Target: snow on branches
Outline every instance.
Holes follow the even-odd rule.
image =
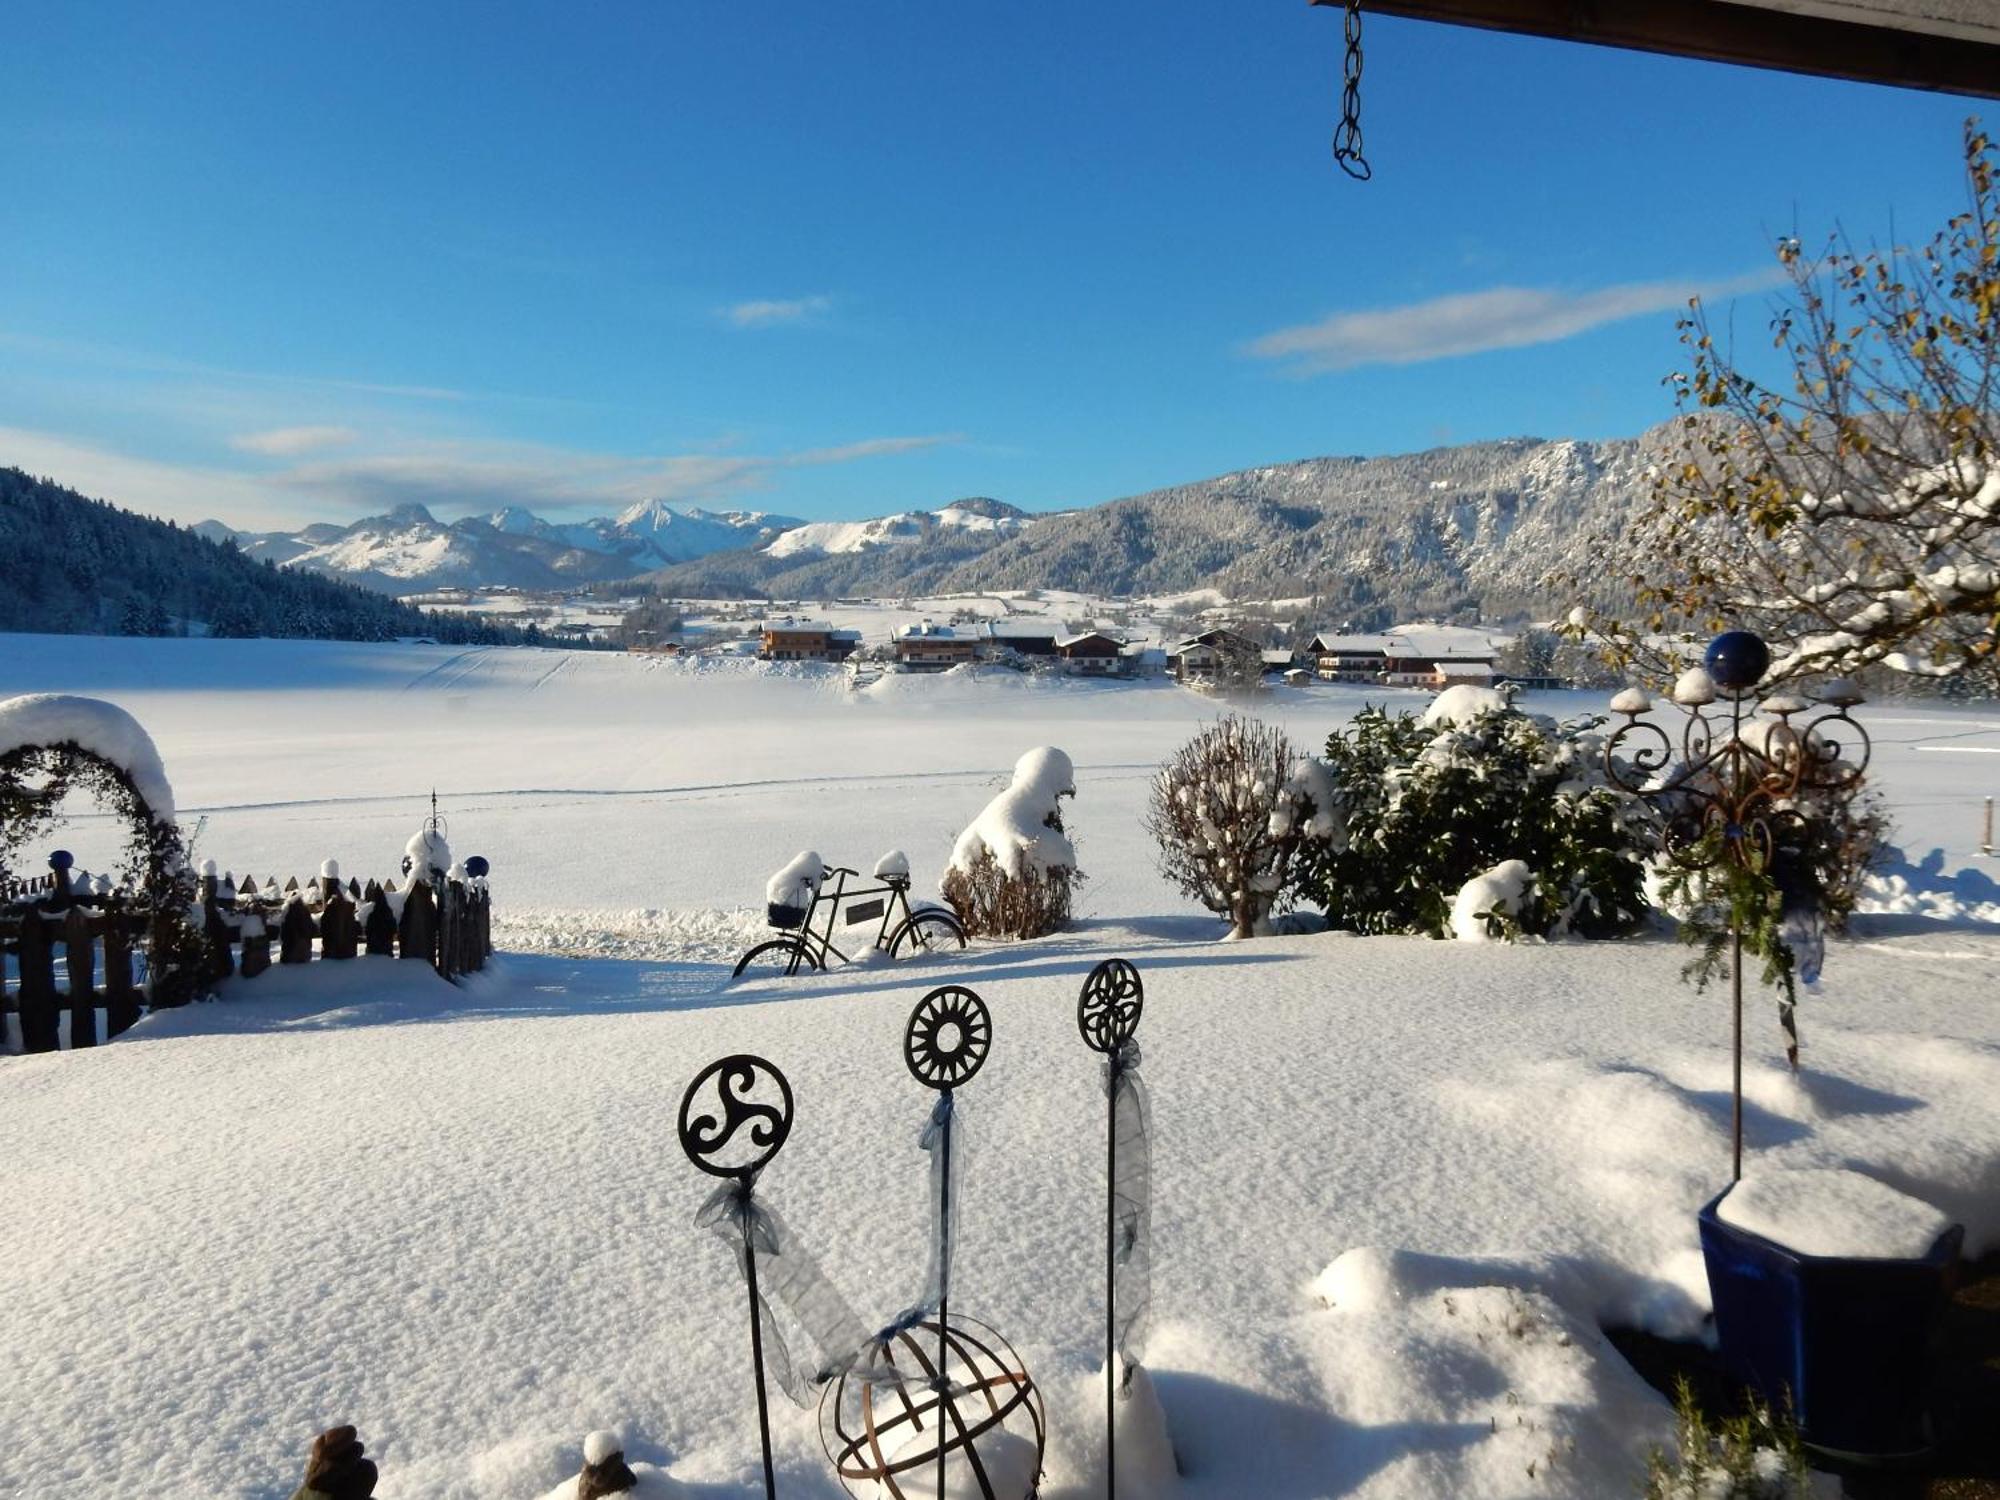
[[[1146,827],[1160,845],[1163,873],[1185,893],[1230,922],[1232,939],[1267,933],[1272,912],[1285,893],[1292,859],[1308,843],[1331,843],[1342,836],[1338,791],[1326,764],[1295,753],[1283,731],[1254,720],[1231,716],[1206,729],[1182,748],[1155,776]]]
[[[1655,469],[1652,499],[1617,550],[1630,561],[1629,582],[1647,618],[1604,633],[1627,660],[1656,669],[1645,634],[1677,631],[1695,639],[1725,624],[1754,630],[1774,642],[1773,682],[1820,674],[1850,676],[1874,666],[1914,676],[1967,678],[2000,689],[2000,356],[2000,191],[1991,142],[1971,123],[1964,142],[1970,206],[1919,248],[1857,251],[1837,236],[1821,254],[1806,254],[1795,239],[1781,240],[1776,254],[1785,280],[1770,327],[1790,377],[1767,386],[1719,347],[1698,301],[1679,324],[1693,368],[1672,378],[1679,410]]]
[[[1008,785],[958,837],[940,888],[969,934],[1021,939],[1040,936],[1058,929],[1069,921],[1073,887],[1083,879],[1061,818],[1060,799],[1074,795],[1074,772],[1068,756],[1052,746],[1028,751],[1017,760]]]

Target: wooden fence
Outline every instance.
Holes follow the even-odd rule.
[[[242,885],[227,874],[200,879],[200,920],[204,944],[201,980],[207,986],[235,973],[248,980],[277,964],[348,960],[364,954],[426,961],[446,979],[481,969],[491,952],[489,892],[483,880],[408,881],[400,892],[394,880],[360,886],[333,878]],[[49,1051],[61,1044],[65,1011],[71,1048],[98,1042],[97,1012],[103,1010],[105,1038],[131,1027],[145,1006],[144,988],[135,979],[134,956],[145,952],[151,916],[144,896],[128,889],[60,892],[54,876],[27,882],[0,910],[0,1019],[18,1013],[23,1051]],[[59,984],[56,949],[63,952]],[[16,975],[6,983],[10,959]]]

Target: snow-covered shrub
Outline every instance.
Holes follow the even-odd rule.
[[[1268,931],[1270,916],[1285,897],[1293,861],[1303,848],[1332,846],[1341,830],[1336,783],[1323,763],[1296,754],[1284,732],[1256,720],[1230,716],[1203,730],[1155,775],[1146,826],[1161,848],[1162,872],[1185,893],[1232,923],[1230,937],[1244,938]]]
[[[1649,910],[1644,886],[1653,826],[1644,805],[1609,783],[1603,772],[1599,718],[1563,723],[1520,712],[1488,689],[1452,688],[1440,694],[1423,717],[1369,708],[1327,741],[1327,759],[1341,791],[1345,838],[1311,845],[1293,870],[1297,896],[1323,906],[1333,926],[1366,933],[1422,933],[1434,936],[1610,936],[1633,928]]]
[[[1075,849],[1061,821],[1060,798],[1074,796],[1074,773],[1067,754],[1050,746],[1027,751],[1015,764],[1010,783],[958,837],[940,888],[969,934],[1012,939],[1036,938],[1063,927],[1070,920],[1072,891],[1084,878],[1077,865]]]

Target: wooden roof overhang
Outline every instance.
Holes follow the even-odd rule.
[[[2000,0],[1360,0],[1364,16],[1384,14],[1838,78],[1989,98],[2000,98]],[[1346,0],[1311,0],[1314,5],[1343,6]]]

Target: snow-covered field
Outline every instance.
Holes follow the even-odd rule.
[[[1314,935],[1233,944],[1161,880],[1140,823],[1150,770],[1215,708],[1178,688],[949,675],[850,689],[836,673],[579,653],[0,636],[0,695],[48,689],[110,697],[153,731],[198,852],[239,873],[389,872],[436,788],[456,852],[491,859],[502,960],[462,990],[388,960],[275,971],[92,1052],[0,1060],[0,1493],[288,1496],[313,1431],[358,1423],[394,1497],[538,1497],[576,1469],[584,1432],[608,1425],[702,1498],[761,1493],[740,1281],[722,1244],[690,1222],[707,1191],[673,1138],[680,1090],[703,1064],[730,1051],[763,1052],[791,1075],[799,1124],[763,1188],[867,1319],[907,1304],[924,1270],[923,1098],[900,1059],[902,1020],[932,984],[968,982],[993,1006],[994,1055],[963,1097],[972,1141],[954,1306],[996,1325],[1020,1348],[1049,1401],[1048,1497],[1100,1494],[1101,1089],[1074,1024],[1077,984],[1101,956],[1125,954],[1146,976],[1145,1065],[1156,1116],[1153,1370],[1190,1497],[1622,1495],[1669,1415],[1596,1332],[1601,1321],[1694,1335],[1706,1304],[1693,1212],[1728,1180],[1727,1002],[1683,987],[1670,940],[1519,948]],[[1752,1163],[1858,1166],[1966,1221],[1973,1253],[2000,1244],[2000,869],[1977,854],[1979,798],[2000,789],[2000,711],[1885,705],[1863,710],[1908,860],[1802,1006],[1806,1072],[1787,1075],[1768,1004],[1752,1000],[1748,1086]],[[1040,943],[730,987],[727,964],[759,933],[764,879],[801,847],[859,866],[899,845],[925,888],[1023,750],[1045,743],[1069,752],[1079,790],[1069,821],[1086,874],[1076,930]],[[1258,708],[1309,748],[1377,692],[1323,687],[1277,691]],[[774,1407],[782,1494],[837,1495],[810,1414]],[[106,867],[118,831],[84,817],[62,836],[84,865]],[[1567,714],[1595,700],[1555,694],[1532,706]]]

